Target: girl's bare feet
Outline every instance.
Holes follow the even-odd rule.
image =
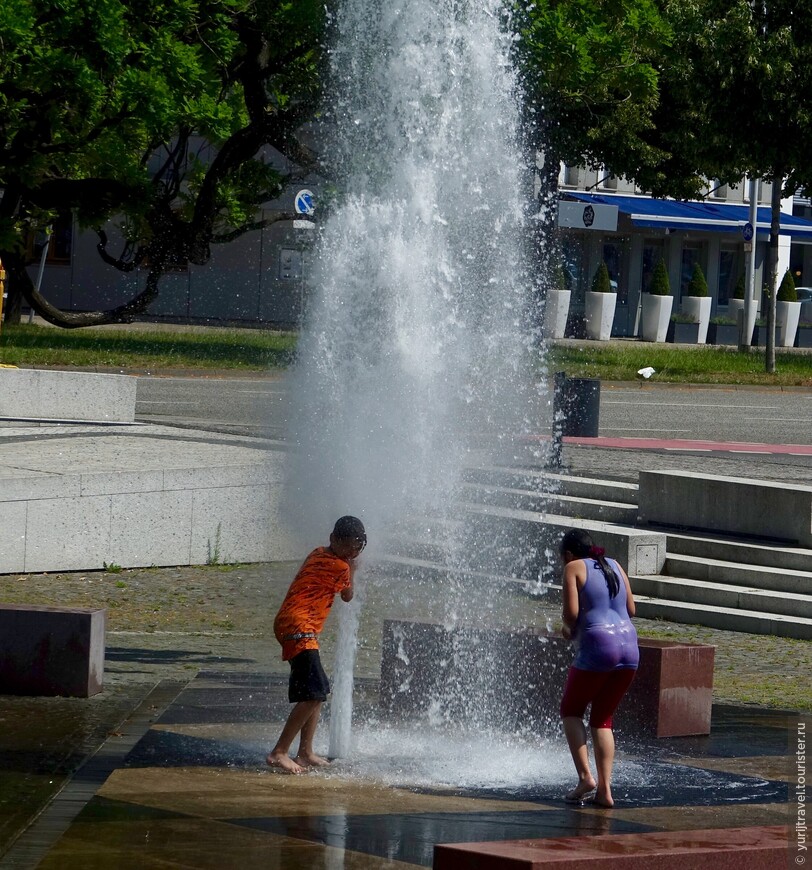
[[[329,766],[330,762],[326,759],[314,753],[309,753],[305,754],[299,753],[294,760],[297,764],[303,767],[322,767]]]
[[[591,805],[603,808],[611,808],[615,805],[611,795],[596,794],[589,802]]]
[[[271,752],[266,758],[266,763],[272,768],[288,774],[300,774],[304,773],[304,768],[295,760],[290,758],[286,753],[276,752]]]
[[[579,782],[578,786],[566,794],[564,800],[568,803],[580,803],[597,788],[595,780],[591,778]]]

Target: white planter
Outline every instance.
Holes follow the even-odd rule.
[[[783,347],[792,347],[794,343],[799,321],[802,302],[796,302],[776,301],[776,345]]]
[[[683,298],[682,305],[683,314],[692,318],[692,322],[699,324],[697,344],[702,344],[706,343],[712,301],[711,297],[687,296]]]
[[[565,333],[571,294],[571,290],[550,290],[547,295],[544,314],[544,333],[546,338],[563,338]]]
[[[732,298],[728,300],[728,316],[738,324],[739,311],[744,312],[745,306],[745,300],[741,299],[734,299]],[[749,326],[749,339],[747,345],[751,342],[757,314],[757,306],[754,300],[751,311]]]
[[[604,341],[610,339],[617,299],[617,293],[606,293],[586,291],[585,308],[585,323],[587,338]]]
[[[665,342],[673,304],[673,299],[672,295],[662,296],[642,293],[641,334],[644,341]]]

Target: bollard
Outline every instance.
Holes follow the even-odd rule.
[[[556,430],[560,430],[560,436],[597,437],[599,432],[600,394],[600,380],[591,378],[568,378],[564,372],[556,372],[554,376],[554,402],[553,406],[554,422],[554,441]]]

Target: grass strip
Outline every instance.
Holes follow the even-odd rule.
[[[223,369],[264,371],[288,367],[295,356],[297,333],[221,327],[185,327],[153,329],[139,326],[66,330],[36,325],[4,326],[0,334],[0,365],[133,369],[155,372],[164,369]],[[596,342],[553,346],[548,352],[548,370],[562,370],[572,377],[589,377],[617,381],[639,380],[637,370],[650,365],[657,370],[651,382],[797,386],[812,387],[812,354],[776,353],[777,373],[767,374],[764,370],[764,351],[758,348],[743,354],[734,349],[709,346],[663,346],[631,341],[607,344]]]
[[[158,370],[176,368],[206,369],[211,368],[257,370],[279,369],[289,365],[295,351],[297,335],[292,332],[219,328],[179,329],[101,328],[69,330],[25,324],[4,327],[0,333],[0,363],[8,365]]]
[[[606,345],[596,342],[582,345],[557,345],[550,350],[548,366],[551,371],[565,371],[569,377],[585,377],[616,381],[639,380],[638,370],[651,365],[656,371],[650,382],[709,384],[812,386],[812,355],[776,352],[776,372],[768,375],[764,370],[765,364],[763,349],[754,349],[747,353],[740,353],[736,350],[709,346],[690,346],[666,347],[634,342]]]

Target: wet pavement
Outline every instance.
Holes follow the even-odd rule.
[[[57,800],[0,864],[5,867],[26,866],[21,859],[37,859],[41,868],[199,868],[259,866],[293,870],[304,868],[386,868],[430,866],[435,843],[467,842],[787,824],[793,765],[787,756],[788,722],[783,713],[716,705],[711,737],[627,743],[617,761],[616,806],[612,811],[564,805],[562,796],[572,779],[559,734],[534,740],[535,754],[543,759],[536,782],[525,770],[519,783],[494,782],[497,765],[466,762],[435,786],[422,781],[432,767],[413,758],[394,766],[391,753],[399,746],[401,723],[375,722],[372,731],[393,727],[391,741],[374,741],[363,725],[358,739],[363,762],[338,760],[327,770],[294,778],[269,771],[261,761],[287,714],[286,681],[282,675],[203,672],[181,689],[167,681],[167,702],[126,757],[120,759],[94,793],[62,832],[59,823],[70,808]],[[376,708],[377,683],[363,679],[357,689],[366,716]],[[490,751],[508,766],[519,769],[511,755],[516,745],[496,743]],[[464,744],[471,736],[459,730],[444,737]],[[434,746],[438,761],[442,761],[443,747]]]
[[[433,843],[779,824],[788,816],[787,787],[795,773],[787,744],[795,717],[776,709],[741,705],[749,684],[772,686],[778,700],[797,697],[808,711],[812,694],[812,644],[639,620],[642,635],[663,632],[717,644],[717,684],[711,736],[645,742],[619,732],[614,811],[566,807],[561,798],[573,779],[563,737],[554,723],[548,734],[519,737],[387,721],[377,709],[382,618],[440,619],[441,604],[423,591],[395,599],[371,583],[362,614],[358,640],[356,711],[352,753],[326,771],[295,778],[270,772],[262,761],[288,712],[285,671],[269,623],[296,567],[292,562],[267,565],[217,566],[0,578],[0,593],[41,600],[93,601],[109,608],[105,691],[91,699],[5,699],[5,732],[18,735],[3,757],[3,855],[0,867],[101,868],[199,867],[362,868],[429,866]],[[558,612],[556,604],[505,594],[492,618],[511,625],[542,626]],[[337,620],[333,614],[322,641],[328,672],[335,666]],[[316,747],[327,752],[329,712],[326,708]],[[13,843],[13,838],[45,803],[45,812]]]

